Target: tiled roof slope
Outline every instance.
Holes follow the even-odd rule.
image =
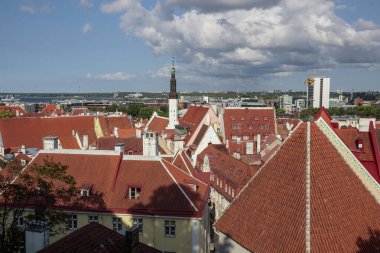
[[[76,116],[74,117],[63,117],[41,118],[18,118],[4,119],[0,120],[0,130],[5,148],[10,148],[19,147],[24,144],[27,147],[35,147],[41,149],[43,148],[43,138],[50,135],[59,137],[63,148],[79,148],[77,141],[73,135],[73,130],[77,131],[82,130],[89,130],[94,129],[94,118],[91,116]]]
[[[237,136],[241,138],[244,135],[249,136],[249,140],[254,140],[255,135],[260,134],[262,140],[266,136],[272,134],[276,134],[275,121],[275,112],[274,108],[225,108],[223,115],[223,120],[225,136],[225,139],[232,140],[232,136]]]
[[[102,137],[97,139],[96,144],[96,148],[99,150],[114,150],[115,148],[115,144],[120,143],[124,143],[125,147],[125,151],[127,152],[132,149],[135,152],[132,154],[143,154],[143,140],[144,139],[135,137],[125,138],[104,137]]]
[[[188,159],[186,155],[183,151],[179,151],[177,155],[175,156],[173,161],[171,162],[172,164],[190,175],[194,176],[196,173],[197,172]]]
[[[11,113],[15,116],[17,116],[18,113],[21,117],[21,115],[25,115],[27,113],[22,107],[18,106],[0,106],[0,111],[8,111],[13,112]]]
[[[41,110],[41,114],[47,116],[55,116],[55,115],[59,116],[64,114],[65,112],[59,105],[55,104],[47,104],[46,107],[45,107]]]
[[[148,131],[153,131],[159,133],[163,132],[168,125],[168,120],[169,119],[158,116],[156,116],[148,123],[147,128]]]
[[[78,229],[66,236],[56,242],[41,250],[37,253],[61,253],[74,252],[83,253],[90,252],[113,253],[121,253],[125,252],[126,246],[126,237],[102,225],[95,223],[89,223],[89,224],[79,229]],[[139,253],[157,253],[162,252],[144,244],[139,242]]]
[[[106,206],[106,210],[96,210],[101,211],[122,213],[166,215],[198,217],[207,202],[208,186],[198,181],[194,178],[167,162],[160,159],[152,160],[141,160],[141,156],[136,156],[136,160],[132,160],[131,156],[127,156],[122,160],[120,155],[114,155],[110,154],[106,155],[90,153],[86,154],[80,153],[74,154],[58,152],[50,152],[46,153],[41,153],[35,158],[33,162],[38,164],[42,163],[44,158],[49,157],[55,161],[68,166],[68,174],[72,175],[75,179],[78,187],[85,185],[93,185],[95,190],[104,194],[103,200]],[[139,199],[128,199],[128,191],[129,187],[141,187],[141,194]],[[186,189],[188,182],[192,182],[195,180],[199,188],[195,191]]]
[[[206,115],[209,110],[209,108],[208,107],[200,106],[190,106],[190,107],[186,113],[179,121],[179,125],[188,129],[188,135],[186,135],[185,139],[185,143],[187,143],[191,138],[201,122]]]
[[[114,128],[122,129],[126,129],[133,128],[132,122],[131,122],[130,118],[126,115],[124,116],[113,116],[109,117],[105,116],[99,117],[99,120],[104,136],[111,136],[114,132]]]
[[[216,223],[215,227],[247,249],[256,252],[305,252],[306,235],[306,183],[307,123],[302,123],[289,138],[273,158],[268,161]],[[380,231],[380,207],[372,196],[315,123],[311,123],[310,130],[311,135],[310,150],[310,172],[311,241],[311,252],[355,252],[359,250],[357,243],[358,239],[368,240],[368,230],[372,229],[376,231]],[[363,248],[361,252],[372,252]]]

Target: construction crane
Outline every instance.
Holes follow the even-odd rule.
[[[309,105],[309,87],[315,86],[314,85],[315,79],[313,74],[311,74],[310,76],[309,74],[308,80],[307,78],[304,82],[305,85],[307,85],[307,97],[306,106],[308,109]]]

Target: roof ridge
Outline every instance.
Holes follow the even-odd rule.
[[[166,171],[175,183],[182,193],[186,198],[189,202],[190,204],[194,209],[194,210],[198,212],[199,211],[195,205],[191,200],[187,194],[186,194],[184,190],[179,184],[175,178],[170,172],[169,170],[163,162],[163,160],[160,160],[161,164],[162,164]]]
[[[197,178],[192,175],[190,175],[185,172],[175,165],[170,163],[170,162],[164,159],[161,159],[164,161],[168,163],[174,167],[179,171],[182,173],[183,173],[187,176],[193,177],[191,178],[206,186],[208,186],[207,184]]]
[[[298,124],[295,128],[294,130],[289,136],[283,143],[279,149],[271,155],[271,156],[257,172],[254,176],[251,177],[251,178],[241,190],[237,195],[236,197],[224,211],[224,213],[228,210],[244,191],[251,183],[260,173],[268,164],[272,159],[281,149],[284,145],[292,136],[293,134],[302,124]],[[219,221],[217,220],[214,224],[215,224]]]
[[[187,169],[191,176],[193,176],[189,168],[188,168],[187,164],[184,160],[183,155],[182,157],[182,152],[178,155],[180,156],[182,160],[185,165],[186,169]]]
[[[307,122],[306,137],[306,169],[306,177],[305,198],[306,203],[305,212],[306,210],[305,219],[306,217],[305,224],[305,244],[306,250],[305,248],[306,253],[310,253],[311,251],[311,196],[310,192],[311,188],[311,175],[310,177],[311,169],[311,155],[310,148],[311,150],[310,125],[310,121]]]
[[[333,146],[337,152],[341,155],[343,159],[351,170],[359,179],[371,195],[375,198],[378,203],[380,203],[380,186],[377,182],[367,170],[350,150],[337,134],[336,132],[331,129],[327,122],[321,117],[316,122],[316,124],[320,130],[327,138]]]

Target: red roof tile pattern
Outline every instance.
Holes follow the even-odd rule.
[[[103,200],[106,206],[106,210],[95,210],[101,212],[111,212],[154,215],[167,215],[189,217],[199,217],[202,213],[203,209],[207,203],[208,193],[208,186],[204,184],[200,184],[197,180],[164,160],[121,160],[119,155],[72,154],[57,153],[40,153],[33,161],[33,163],[41,164],[44,158],[48,157],[61,164],[68,165],[68,169],[67,173],[74,177],[78,186],[91,184],[95,187],[93,189],[104,194]],[[140,199],[128,199],[128,187],[141,187]],[[197,182],[199,188],[195,191],[188,186],[192,181]],[[191,203],[199,210],[197,211]],[[187,197],[183,194],[186,193]]]
[[[64,149],[71,148],[80,149],[76,139],[73,135],[73,131],[89,130],[94,129],[94,117],[90,116],[76,116],[74,117],[63,117],[41,118],[18,118],[4,119],[0,120],[0,130],[5,148],[10,148],[10,149],[24,145],[27,147],[34,147],[39,149],[43,149],[43,138],[47,136],[57,136],[59,139]]]
[[[125,151],[127,155],[129,151],[132,151],[134,155],[142,155],[143,153],[143,139],[141,138],[134,137],[126,138],[122,138],[104,137],[100,137],[96,142],[96,149],[101,150],[114,150],[115,148],[115,144],[119,143],[123,143],[125,146],[124,145]]]
[[[277,153],[259,172],[249,183],[216,223],[215,227],[220,231],[231,238],[249,251],[258,252],[305,252],[306,188],[306,143],[307,127],[306,123],[302,123],[283,145]],[[359,249],[359,239],[368,240],[369,236],[368,230],[372,229],[376,231],[380,231],[380,208],[375,199],[368,191],[360,180],[348,166],[338,152],[315,123],[311,123],[310,130],[311,139],[310,146],[310,172],[311,216],[311,250],[315,249],[319,252],[365,252],[374,252],[369,249],[363,248]]]
[[[191,163],[188,159],[186,155],[183,151],[179,151],[179,153],[175,156],[173,161],[170,163],[172,164],[186,173],[193,176],[196,174],[197,170],[193,167]]]
[[[135,128],[131,128],[129,129],[119,129],[118,132],[118,137],[122,138],[135,137],[136,137],[136,130]]]
[[[200,130],[197,135],[193,143],[196,146],[194,147],[198,147],[198,146],[206,133],[209,127],[205,124],[203,124],[200,129]]]
[[[115,253],[124,253],[127,247],[125,236],[122,235],[104,226],[97,223],[90,223],[83,227],[72,232],[68,235],[64,237],[56,242],[41,250],[37,253],[53,253],[82,252],[84,253],[88,252]],[[142,243],[139,243],[139,248],[138,252],[145,253],[158,253],[162,251],[160,251]]]
[[[0,111],[8,111],[12,112],[13,116],[19,116],[17,115],[21,116],[27,114],[27,113],[22,107],[18,106],[0,106]]]
[[[168,126],[168,122],[169,122],[168,118],[164,118],[159,116],[156,116],[151,120],[147,126],[148,131],[153,131],[158,133],[162,133],[166,128]]]
[[[61,105],[53,104],[47,104],[46,107],[45,107],[41,110],[41,114],[47,116],[60,116],[66,113],[65,112],[60,106]]]
[[[301,122],[299,119],[287,118],[278,118],[276,119],[277,125],[277,131],[278,135],[280,135],[283,140],[287,138],[289,135],[290,131],[291,131]],[[290,130],[287,127],[288,124],[291,128]]]
[[[100,125],[103,131],[104,136],[112,136],[115,128],[122,129],[128,129],[133,128],[133,125],[131,119],[126,115],[122,115],[124,116],[103,116],[99,117],[99,119]]]
[[[185,144],[189,141],[198,127],[200,123],[202,123],[203,118],[205,117],[209,110],[209,108],[208,107],[200,106],[190,106],[190,107],[186,113],[179,121],[179,125],[183,127],[187,128],[188,132],[184,140],[185,140]]]
[[[83,115],[89,112],[90,111],[86,108],[72,108],[71,114],[72,116]]]
[[[266,136],[272,134],[276,134],[275,121],[275,108],[237,108],[229,109],[231,108],[226,108],[223,115],[223,120],[225,135],[226,140],[232,141],[232,136],[236,136],[241,138],[241,140],[243,136],[248,136],[249,140],[254,140],[255,135],[260,134],[262,140]]]

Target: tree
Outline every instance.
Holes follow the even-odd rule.
[[[8,110],[4,111],[0,111],[0,118],[11,118],[13,117],[13,113],[11,111],[7,111]]]
[[[14,252],[23,244],[23,228],[19,226],[21,222],[25,223],[30,220],[46,221],[50,227],[50,234],[53,236],[57,234],[65,232],[67,228],[64,225],[67,219],[66,214],[62,211],[65,207],[94,208],[105,208],[102,193],[95,192],[92,197],[84,198],[79,195],[80,190],[76,187],[76,183],[73,177],[67,174],[67,166],[55,162],[47,157],[41,165],[36,164],[32,165],[25,169],[15,160],[10,162],[5,169],[1,171],[0,176],[1,207],[0,214],[0,252]]]
[[[131,103],[130,105],[129,103],[127,110],[126,109],[127,114],[133,116],[133,117],[137,117],[139,114],[140,109],[144,107],[145,107],[145,105],[140,103]]]
[[[154,111],[154,109],[147,107],[142,107],[139,111],[138,117],[145,119],[149,119],[152,115]]]

